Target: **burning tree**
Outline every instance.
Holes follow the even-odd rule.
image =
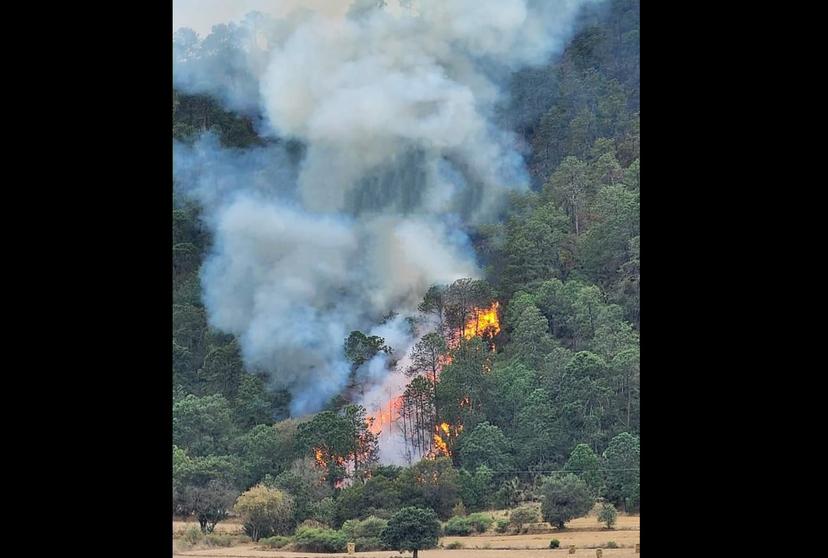
[[[340,414],[329,411],[319,413],[310,421],[299,426],[297,436],[297,442],[300,446],[301,450],[312,453],[319,467],[326,471],[325,478],[334,487],[342,485],[347,477],[363,480],[364,471],[372,464],[377,462],[377,437],[371,430],[372,419],[366,417],[366,410],[361,405],[347,405]]]
[[[371,431],[377,435],[393,422],[397,424],[405,442],[405,453],[409,460],[415,456],[424,457],[451,456],[453,443],[463,428],[463,422],[469,413],[479,406],[480,398],[479,388],[464,394],[455,381],[446,383],[448,393],[444,393],[442,371],[453,366],[457,370],[450,376],[466,377],[470,368],[477,367],[480,373],[491,371],[491,358],[477,358],[495,348],[492,340],[500,331],[500,308],[491,288],[485,281],[463,278],[447,286],[434,285],[429,289],[418,307],[426,322],[433,326],[434,330],[424,335],[416,344],[411,353],[411,363],[405,374],[413,378],[400,396],[392,397],[387,404],[376,410]],[[356,366],[364,362],[363,349],[367,347],[371,356],[383,348],[384,341],[378,337],[368,338],[359,332],[353,332],[346,343],[346,354]],[[459,413],[458,407],[466,410]]]
[[[406,443],[411,445],[412,453],[422,456],[427,454],[433,446],[433,437],[435,421],[434,402],[434,385],[429,378],[422,376],[416,376],[407,386],[402,397],[403,403],[399,419],[400,426]]]

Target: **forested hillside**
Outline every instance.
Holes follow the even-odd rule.
[[[196,203],[174,192],[173,233],[173,440],[174,514],[197,514],[205,526],[213,522],[203,502],[228,509],[238,495],[259,484],[280,489],[292,502],[284,533],[309,518],[336,529],[352,519],[387,518],[404,506],[432,508],[442,520],[451,517],[460,502],[469,512],[535,501],[563,478],[558,471],[571,471],[585,484],[592,499],[602,498],[630,512],[639,510],[640,357],[639,352],[640,308],[639,1],[616,0],[585,15],[564,53],[545,66],[516,72],[511,81],[510,102],[498,115],[523,137],[534,190],[513,196],[500,220],[470,231],[485,278],[435,286],[425,294],[419,311],[436,318],[443,326],[417,343],[406,391],[399,403],[407,444],[423,453],[435,443],[439,450],[406,468],[377,463],[377,436],[370,417],[344,393],[332,400],[327,410],[309,417],[289,417],[290,393],[269,386],[266,376],[245,372],[236,338],[208,327],[198,272],[213,242]],[[224,146],[238,148],[264,144],[250,118],[226,111],[212,98],[174,92],[173,138],[192,143],[206,130],[216,134]],[[383,349],[383,340],[355,332],[341,342],[355,369]],[[467,335],[470,308],[495,308],[497,324]],[[348,389],[359,390],[356,376]]]

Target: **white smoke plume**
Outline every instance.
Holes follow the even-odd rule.
[[[493,111],[503,92],[500,80],[519,67],[544,62],[565,44],[579,9],[591,0],[405,0],[379,8],[375,0],[360,0],[344,10],[282,9],[278,17],[256,12],[235,23],[217,26],[204,38],[184,28],[174,35],[174,85],[185,93],[210,94],[229,108],[258,118],[259,133],[281,142],[247,150],[225,150],[208,134],[191,146],[176,144],[173,157],[176,187],[202,202],[216,242],[201,274],[210,325],[239,337],[245,362],[249,369],[268,371],[275,385],[291,390],[293,415],[317,411],[347,385],[350,368],[342,348],[350,330],[383,331],[399,360],[414,342],[400,320],[409,315],[430,285],[480,275],[465,230],[495,217],[510,189],[526,189],[528,180],[514,134],[494,125]],[[363,366],[359,376],[379,386],[388,380],[384,354]],[[305,146],[300,159],[282,147],[288,138]],[[399,312],[399,318],[378,326],[391,311]]]

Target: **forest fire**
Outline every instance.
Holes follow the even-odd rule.
[[[456,436],[463,430],[463,426],[461,425],[454,427],[448,423],[444,422],[435,428],[434,441],[434,447],[431,453],[435,456],[444,456],[451,457],[451,453],[447,441]]]
[[[486,337],[491,344],[491,339],[501,331],[499,312],[500,306],[499,301],[495,301],[488,307],[473,308],[461,331],[455,329],[447,341],[449,350],[456,349],[462,339],[468,340],[477,337]],[[390,398],[381,408],[373,410],[375,414],[366,422],[371,433],[378,436],[390,430],[391,425],[396,424],[400,421],[405,405],[405,398],[401,395]],[[431,437],[431,443],[426,442],[426,447],[431,446],[427,453],[421,449],[426,457],[451,456],[452,440],[459,435],[463,428],[462,424],[454,425],[444,422],[434,426],[434,432],[429,435],[427,429],[424,434],[427,440]],[[452,363],[452,357],[449,351],[439,356],[437,374],[439,378],[439,371]],[[471,403],[468,397],[464,397],[459,403],[461,407],[469,407]]]
[[[486,335],[491,336],[498,334],[501,330],[499,320],[499,302],[495,300],[489,308],[474,308],[472,317],[467,320],[463,330],[463,337],[468,340],[473,337]]]
[[[403,402],[403,396],[397,396],[388,401],[387,405],[377,411],[372,420],[369,419],[368,424],[369,431],[376,435],[380,435],[380,433],[388,427],[399,417]]]

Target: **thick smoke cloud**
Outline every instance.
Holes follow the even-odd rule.
[[[186,92],[211,94],[230,108],[260,117],[263,135],[300,141],[306,148],[300,161],[282,148],[283,143],[241,151],[224,150],[208,135],[191,146],[175,145],[174,167],[177,186],[203,204],[216,241],[202,274],[205,304],[212,326],[239,336],[246,366],[268,372],[276,385],[291,389],[293,414],[313,413],[346,387],[350,368],[341,348],[350,330],[384,327],[401,359],[413,340],[398,320],[377,326],[390,311],[412,312],[428,286],[479,274],[465,230],[495,217],[509,189],[526,189],[528,180],[513,134],[494,125],[493,110],[501,95],[500,78],[523,66],[543,62],[564,44],[579,8],[587,1],[472,0],[422,0],[377,9],[362,1],[346,17],[300,9],[281,19],[253,13],[238,24],[216,27],[204,40],[182,29],[174,37],[175,86]],[[364,364],[359,376],[381,382],[386,356]]]

